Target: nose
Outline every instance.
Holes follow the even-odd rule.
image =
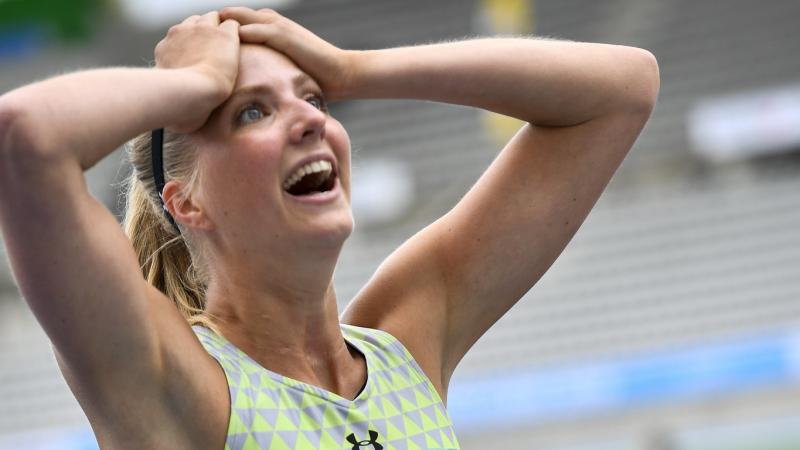
[[[325,128],[327,116],[324,112],[302,99],[298,99],[295,107],[294,116],[290,128],[290,138],[293,143],[301,143],[308,140],[322,140],[325,136]]]

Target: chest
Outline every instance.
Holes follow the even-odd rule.
[[[391,378],[372,374],[376,384],[368,383],[363,393],[351,401],[302,385],[276,387],[268,383],[253,383],[249,376],[237,387],[231,387],[231,413],[226,446],[232,450],[249,448],[290,449],[425,449],[458,449],[451,422],[443,406],[431,392],[428,384],[408,382],[398,389],[381,389],[381,386],[390,387]]]
[[[370,336],[362,337],[356,346],[365,357],[366,382],[360,392],[350,400],[313,384],[309,384],[269,371],[229,343],[221,340],[206,342],[206,347],[223,369],[229,391],[229,416],[225,446],[225,450],[262,449],[307,449],[386,450],[390,449],[447,450],[459,448],[451,421],[435,388],[408,352],[386,334],[381,334],[369,341]]]

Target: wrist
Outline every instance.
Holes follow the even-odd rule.
[[[362,85],[367,65],[368,51],[350,50],[342,50],[342,57],[343,63],[340,71],[339,82],[330,92],[325,94],[332,100],[345,100],[359,97],[359,92]]]
[[[215,77],[196,67],[186,67],[174,69],[166,69],[167,73],[171,80],[164,91],[172,100],[166,103],[167,107],[163,112],[173,119],[167,120],[165,125],[173,131],[184,133],[193,132],[202,125],[213,110],[227,99],[232,88],[227,88]]]
[[[232,93],[234,86],[234,82],[231,78],[221,73],[213,67],[203,64],[199,64],[195,66],[184,68],[193,75],[187,75],[190,77],[196,77],[196,84],[194,88],[197,89],[197,94],[199,98],[213,105],[212,109],[226,100]]]

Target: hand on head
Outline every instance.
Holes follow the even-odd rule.
[[[238,35],[239,23],[232,19],[222,20],[216,11],[200,16],[191,16],[179,24],[172,26],[165,37],[155,47],[155,59],[157,68],[188,70],[190,74],[200,74],[207,84],[211,98],[217,99],[216,104],[210,104],[207,110],[187,111],[183,122],[172,126],[177,132],[191,132],[203,125],[214,108],[227,99],[233,90],[238,73],[240,41]]]
[[[241,24],[239,28],[239,36],[242,43],[252,43],[266,45],[286,55],[304,71],[317,81],[328,99],[339,99],[346,95],[353,77],[353,53],[336,47],[305,28],[270,9],[255,10],[244,7],[226,7],[219,12],[221,20],[234,20]]]
[[[176,132],[192,132],[203,125],[214,108],[225,101],[233,90],[238,73],[240,43],[259,44],[265,45],[286,55],[318,83],[329,100],[341,99],[349,93],[355,71],[355,52],[342,50],[322,39],[298,24],[269,9],[254,10],[246,7],[228,7],[221,10],[193,16],[170,28],[165,38],[155,48],[156,67],[168,69],[187,69],[204,77],[218,102],[205,111],[189,111],[183,123],[170,126]]]

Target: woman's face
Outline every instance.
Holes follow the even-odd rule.
[[[319,85],[286,57],[264,46],[242,45],[239,74],[232,96],[214,112],[205,126],[194,136],[199,145],[200,182],[198,204],[212,224],[217,244],[238,251],[261,248],[276,252],[318,245],[341,245],[352,230],[353,220],[350,205],[350,144],[348,136],[341,124],[329,115]]]

